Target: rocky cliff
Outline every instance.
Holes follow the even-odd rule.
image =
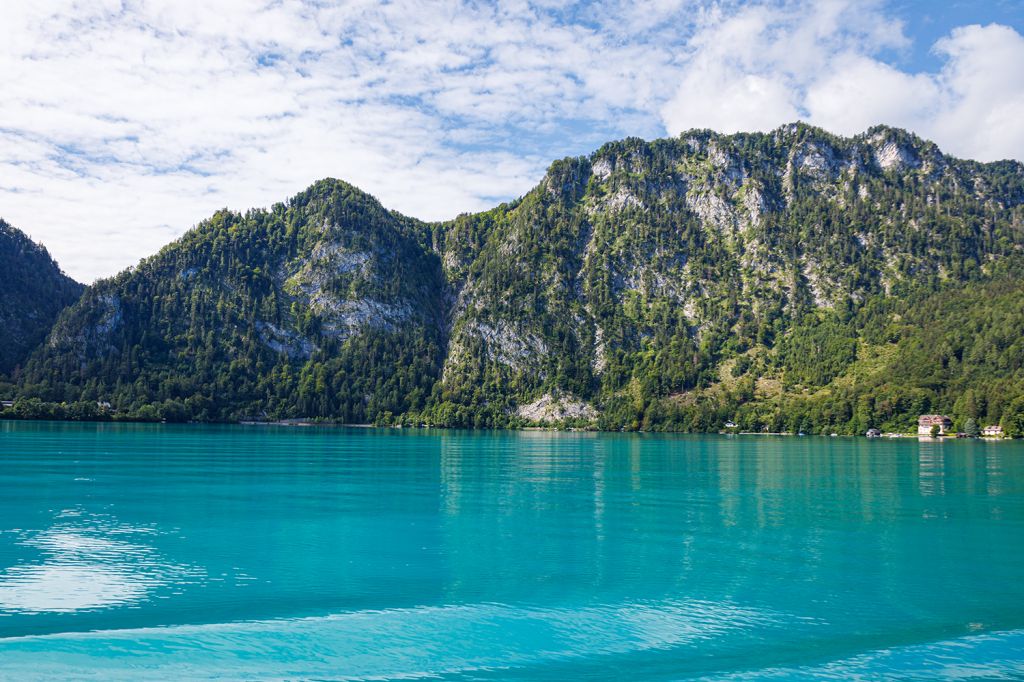
[[[994,369],[1010,350],[998,347],[973,379],[964,379],[964,348],[937,351],[936,362],[958,364],[936,383],[905,370],[898,386],[882,381],[895,357],[920,340],[906,319],[940,306],[949,293],[1013,284],[1024,244],[1024,168],[1017,162],[982,164],[947,157],[933,144],[886,126],[846,139],[797,123],[766,134],[723,135],[695,130],[670,140],[611,142],[588,157],[556,161],[538,186],[516,202],[442,223],[426,224],[385,210],[372,198],[339,181],[324,181],[272,210],[219,214],[132,271],[95,285],[61,320],[33,362],[24,390],[53,400],[110,395],[124,411],[171,409],[195,418],[318,416],[354,421],[406,419],[452,425],[498,425],[555,419],[614,428],[714,428],[728,413],[761,428],[795,414],[823,429],[859,429],[858,401],[870,400],[867,421],[899,420],[902,409],[950,407],[966,390],[1002,392]],[[877,410],[874,403],[890,399],[898,406]],[[1002,325],[1018,324],[1012,310]]]

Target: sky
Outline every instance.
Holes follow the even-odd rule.
[[[651,139],[703,127],[725,132],[766,131],[799,119],[847,136],[881,123],[910,129],[953,155],[985,161],[1024,158],[1024,0],[758,0],[606,0],[602,2],[414,0],[334,2],[319,0],[4,0],[0,4],[0,216],[45,245],[67,273],[85,283],[132,266],[222,207],[242,211],[286,200],[322,177],[343,178],[407,215],[433,220],[485,209],[529,191],[554,159],[590,153],[605,142],[633,135]]]

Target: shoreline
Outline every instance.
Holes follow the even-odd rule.
[[[193,426],[269,426],[303,428],[317,427],[366,429],[484,431],[555,432],[578,433],[611,433],[666,434],[704,436],[710,435],[731,437],[742,436],[804,437],[823,438],[862,438],[866,440],[913,440],[937,443],[951,441],[1013,442],[1024,439],[1001,437],[958,438],[954,436],[942,436],[933,438],[911,433],[901,434],[887,434],[881,437],[870,437],[854,434],[802,434],[790,432],[740,431],[732,432],[723,430],[711,431],[628,431],[620,429],[606,430],[595,428],[565,427],[554,425],[532,425],[497,427],[484,429],[421,424],[417,425],[380,425],[369,423],[345,423],[296,418],[280,420],[246,420],[215,422],[190,421],[186,422],[151,421],[116,419],[69,420],[65,419],[22,419],[11,417],[0,417],[0,422],[24,423],[97,424],[135,424]]]
[[[307,419],[285,419],[283,420],[270,420],[266,421],[254,420],[240,420],[236,422],[209,422],[213,423],[231,424],[245,426],[274,426],[307,427],[325,426],[351,428],[378,428],[373,423],[351,423],[323,422]],[[202,424],[208,422],[186,422],[186,424]]]

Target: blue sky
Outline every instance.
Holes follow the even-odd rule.
[[[909,49],[902,55],[897,55],[894,62],[911,71],[939,71],[945,61],[931,50],[935,42],[950,34],[953,28],[974,24],[988,25],[994,23],[1012,27],[1019,33],[1024,33],[1024,3],[1020,0],[894,0],[886,5],[893,17],[905,23],[905,32],[912,41]]]
[[[701,126],[722,131],[769,130],[798,118],[849,136],[880,122],[909,128],[958,156],[987,161],[1024,155],[1024,2],[945,2],[918,0],[762,0],[758,2],[667,0],[568,3],[545,0],[498,3],[396,0],[388,3],[285,0],[5,0],[0,6],[0,215],[45,244],[69,273],[84,282],[112,274],[154,252],[217,209],[270,206],[328,175],[348,180],[379,197],[384,205],[427,220],[483,209],[529,190],[554,158],[588,153],[606,141],[632,135],[653,139]]]

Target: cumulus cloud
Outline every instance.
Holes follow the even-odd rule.
[[[955,29],[950,36],[936,44],[935,50],[947,59],[946,66],[936,78],[943,95],[936,99],[937,106],[931,118],[922,121],[922,130],[956,153],[981,160],[992,160],[1010,157],[1024,160],[1024,71],[1020,67],[1024,62],[1024,37],[1009,27],[996,25],[982,26],[974,25]]]
[[[960,27],[934,46],[944,65],[940,73],[905,73],[883,58],[908,46],[903,26],[872,0],[767,0],[751,4],[689,0],[610,1],[596,4],[517,0],[494,4],[460,0],[331,3],[311,0],[60,0],[6,0],[0,11],[0,215],[46,244],[68,272],[87,282],[145,257],[218,208],[265,206],[290,196],[320,177],[341,177],[376,195],[386,205],[425,220],[488,207],[530,189],[553,158],[588,152],[606,140],[631,135],[654,137],[696,126],[732,130],[767,129],[800,118],[843,133],[855,133],[878,121],[910,127],[955,153],[978,158],[1024,157],[1021,36],[1009,27]]]
[[[933,52],[943,60],[941,69],[931,74],[903,71],[883,58],[906,48],[908,41],[901,23],[887,14],[879,3],[836,0],[811,4],[803,2],[750,6],[732,12],[709,12],[691,42],[692,51],[682,71],[679,88],[660,110],[666,127],[672,135],[690,128],[709,127],[725,131],[768,130],[798,118],[840,134],[854,135],[879,122],[904,127],[937,141],[946,152],[985,161],[1024,157],[1024,72],[1015,65],[1024,64],[1024,37],[1011,28],[998,25],[958,27],[933,46]]]

